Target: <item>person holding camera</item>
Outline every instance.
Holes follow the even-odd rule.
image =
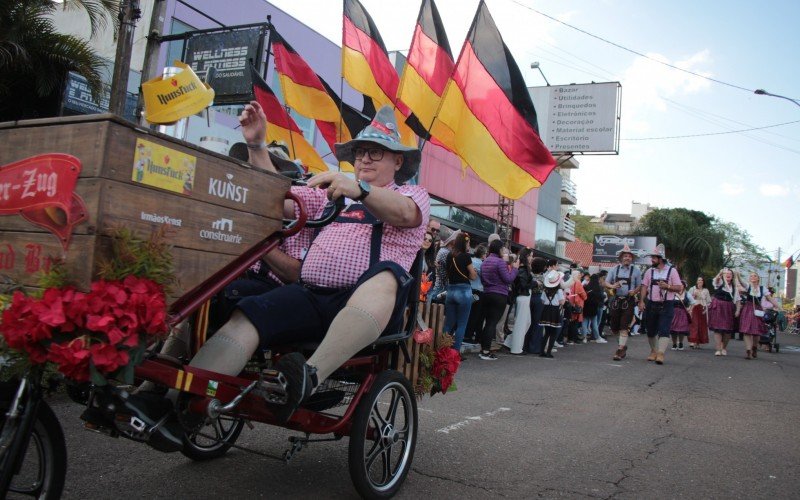
[[[646,312],[646,332],[652,353],[646,359],[660,365],[664,364],[664,354],[670,342],[670,333],[672,321],[674,314],[674,301],[678,294],[683,291],[683,286],[677,269],[667,263],[664,245],[660,243],[650,254],[652,267],[645,272],[642,285],[642,290],[639,309]]]

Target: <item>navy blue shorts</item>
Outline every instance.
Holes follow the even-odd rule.
[[[367,270],[352,288],[342,290],[317,288],[298,283],[287,285],[261,295],[243,298],[238,302],[238,307],[258,330],[261,349],[268,349],[274,346],[300,342],[317,342],[322,340],[336,315],[343,308],[358,286],[379,273],[388,270],[394,275],[398,283],[398,291],[392,315],[388,324],[382,335],[398,333],[402,327],[404,307],[413,283],[413,279],[408,272],[394,262],[384,261],[376,264]]]

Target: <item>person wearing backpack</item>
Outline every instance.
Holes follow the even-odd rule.
[[[755,272],[751,272],[749,278],[749,286],[744,294],[742,309],[740,313],[739,332],[743,335],[746,348],[746,359],[757,359],[758,337],[767,334],[767,328],[763,318],[765,309],[778,309],[779,305],[767,288],[760,284],[760,276]]]
[[[599,327],[599,316],[602,305],[605,299],[605,294],[600,283],[599,274],[592,274],[585,288],[585,292],[587,296],[583,309],[583,331],[587,338],[593,340],[598,343],[607,343],[607,341],[600,336]]]
[[[674,311],[674,302],[676,295],[684,290],[678,271],[666,261],[664,244],[659,244],[649,255],[651,259],[652,267],[645,272],[643,282],[639,308],[646,313],[646,331],[651,352],[647,359],[661,366],[664,362],[664,354],[670,342],[670,332]]]

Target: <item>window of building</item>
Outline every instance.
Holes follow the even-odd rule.
[[[551,220],[541,215],[537,215],[537,218],[535,234],[536,247],[538,250],[552,254],[555,254],[556,242],[557,222]]]
[[[487,217],[467,210],[459,207],[442,205],[437,204],[446,203],[441,200],[431,197],[431,204],[436,206],[431,206],[431,215],[437,218],[452,222],[460,225],[464,227],[468,230],[474,230],[478,232],[491,233],[495,232],[495,221]]]
[[[182,57],[185,44],[185,40],[178,40],[174,41],[168,42],[168,48],[166,66],[170,66],[174,60],[182,60]],[[195,30],[196,28],[181,21],[173,18],[170,33],[171,34],[181,34],[186,32]]]

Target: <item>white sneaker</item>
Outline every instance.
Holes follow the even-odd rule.
[[[562,348],[565,346],[558,342],[555,342],[554,345],[554,347],[558,348]]]
[[[727,351],[726,349],[722,349],[721,353],[723,357],[724,356],[727,356]]]
[[[552,351],[550,352],[558,352],[556,348],[554,348],[550,350]]]
[[[716,350],[718,351],[715,351],[714,355],[716,356],[720,356],[722,355],[722,351],[720,350]]]
[[[607,344],[608,342],[607,340],[601,337],[602,338],[598,338],[595,342],[601,344]]]

